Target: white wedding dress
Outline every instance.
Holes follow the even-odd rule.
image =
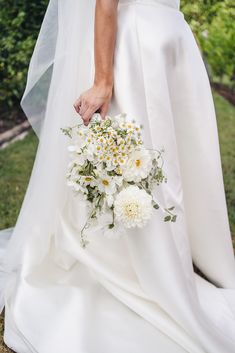
[[[93,52],[94,0],[51,0],[31,62],[26,90],[22,104],[40,139],[35,163],[25,199],[15,228],[1,233],[1,306],[5,308],[4,342],[18,353],[224,353],[235,353],[235,264],[225,199],[215,115],[209,83],[202,59],[192,33],[179,10],[179,0],[120,0],[118,7],[118,29],[114,62],[114,95],[110,106],[109,115],[125,112],[131,117],[143,124],[145,145],[151,148],[165,148],[165,166],[168,182],[157,189],[158,198],[164,206],[176,205],[177,223],[163,223],[159,210],[144,229],[127,232],[120,240],[105,239],[98,227],[90,230],[90,245],[84,250],[79,244],[79,232],[86,218],[86,204],[71,193],[66,185],[65,176],[68,160],[66,147],[69,141],[59,129],[73,124],[80,119],[73,109],[73,101],[91,85],[94,73]],[[194,272],[192,262],[208,277],[207,281]]]

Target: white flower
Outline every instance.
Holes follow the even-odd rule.
[[[114,204],[114,212],[118,222],[122,223],[126,228],[140,227],[140,228],[144,226],[150,218],[152,214],[153,210],[152,201],[152,197],[144,190],[139,189],[137,186],[129,186],[121,191],[116,197]]]
[[[107,194],[105,200],[107,204],[108,207],[111,208],[113,206],[114,198],[112,194]]]
[[[126,119],[126,114],[124,113],[120,113],[122,114],[119,114],[114,117],[113,118],[112,125],[115,129],[119,127],[120,127],[120,125],[125,123]]]
[[[132,151],[130,154],[127,162],[123,171],[123,176],[126,181],[131,181],[138,182],[147,177],[152,167],[152,160],[151,155],[149,151],[143,148]]]
[[[68,180],[67,183],[68,186],[72,187],[74,191],[79,192],[81,192],[83,194],[87,194],[87,189],[77,182],[72,180]]]
[[[80,176],[80,183],[84,186],[90,185],[91,187],[95,187],[96,185],[96,181],[94,177],[87,175],[89,176]]]
[[[72,162],[72,163],[77,165],[80,166],[84,165],[84,164],[86,160],[86,156],[85,158],[84,154],[77,154],[74,158]]]
[[[98,189],[102,192],[103,192],[107,194],[114,194],[116,191],[116,183],[113,177],[109,176],[105,171],[100,171],[98,175],[98,181],[97,179]]]
[[[107,238],[112,239],[118,239],[125,234],[125,229],[122,224],[115,222],[114,226],[113,219],[113,212],[108,209],[104,210],[106,211],[100,213],[98,219],[96,219],[94,223],[93,221],[94,226],[96,226],[95,230],[102,230],[102,234]],[[111,229],[110,225],[112,225]]]

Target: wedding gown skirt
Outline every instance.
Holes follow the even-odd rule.
[[[119,240],[105,239],[98,226],[90,230],[90,245],[84,250],[79,245],[79,232],[83,226],[87,215],[86,204],[68,189],[65,182],[65,176],[68,159],[66,148],[68,141],[58,130],[77,121],[78,117],[73,110],[72,104],[79,94],[91,84],[94,71],[93,61],[87,61],[86,70],[79,66],[80,55],[91,56],[92,50],[80,54],[76,46],[77,22],[72,20],[60,25],[67,29],[60,32],[48,100],[47,110],[33,172],[21,212],[12,236],[13,240],[23,234],[29,236],[22,252],[22,265],[18,270],[6,275],[7,279],[4,292],[5,318],[4,341],[18,353],[121,353],[233,353],[235,349],[235,263],[227,216],[215,115],[208,78],[194,38],[175,1],[144,1],[120,1],[118,11],[118,30],[114,63],[114,93],[110,107],[109,115],[125,112],[144,126],[144,140],[147,147],[157,149],[164,147],[165,170],[168,177],[168,183],[157,187],[156,194],[162,206],[176,205],[177,222],[173,224],[163,222],[158,210],[145,228],[129,231]],[[67,5],[73,2],[75,14],[77,1],[68,0],[66,4],[60,1],[60,13],[66,18]],[[192,260],[211,281],[209,282],[193,272]]]

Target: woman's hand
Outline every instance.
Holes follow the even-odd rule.
[[[112,96],[113,82],[113,66],[114,52],[117,28],[117,14],[118,0],[96,0],[95,19],[95,35],[94,48],[95,70],[94,85],[88,91],[84,92],[74,104],[74,106],[77,112],[82,118],[85,125],[87,126],[93,114],[98,110],[104,120],[107,113],[110,100]]]
[[[79,98],[74,102],[74,107],[76,111],[81,117],[83,119],[84,125],[88,125],[91,119],[93,114],[98,110],[103,120],[107,113],[110,101],[112,97],[112,86],[100,85],[94,84],[90,89],[81,94]]]

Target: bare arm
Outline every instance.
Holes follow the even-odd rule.
[[[95,111],[99,110],[103,119],[106,116],[112,95],[113,85],[113,58],[115,45],[117,26],[117,10],[118,0],[96,0],[95,21],[95,41],[94,45],[95,53],[95,77],[93,86],[87,91],[81,94],[81,95],[74,105],[75,109],[81,116],[85,125],[88,125],[91,118]]]

